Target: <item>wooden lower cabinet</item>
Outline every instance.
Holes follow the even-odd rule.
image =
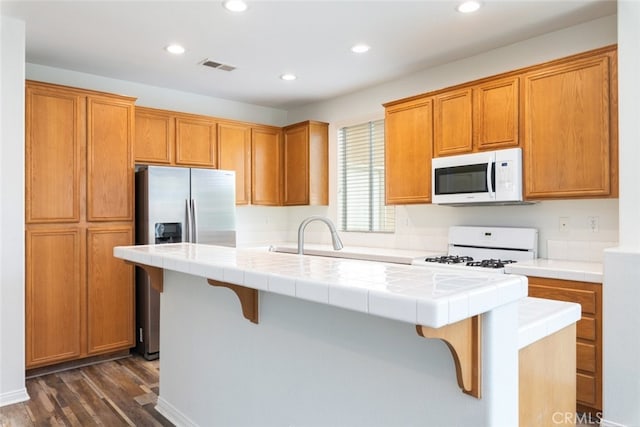
[[[130,245],[133,240],[133,228],[129,226],[113,226],[109,227],[89,227],[87,234],[87,353],[91,355],[134,346],[134,302],[133,266],[125,263],[113,256],[113,247]]]
[[[54,227],[28,227],[26,234],[27,267],[26,273],[26,369],[41,367],[130,348],[134,345],[134,294],[133,267],[113,257],[113,246],[130,245],[133,240],[133,226],[127,225],[92,227],[76,226]]]
[[[594,414],[602,411],[602,348],[603,344],[602,331],[602,284],[535,277],[529,277],[529,296],[580,303],[582,308],[582,317],[577,324],[576,363],[577,376],[576,381],[576,393],[577,409],[582,412],[588,412]]]
[[[26,368],[51,364],[81,357],[84,342],[82,336],[85,292],[84,279],[84,230],[74,226],[69,227],[43,228],[26,231],[26,296]]]

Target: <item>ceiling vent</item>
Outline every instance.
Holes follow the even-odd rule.
[[[207,59],[205,59],[202,63],[203,66],[205,66],[225,71],[232,71],[236,69],[236,67],[230,65],[224,64],[214,61]]]

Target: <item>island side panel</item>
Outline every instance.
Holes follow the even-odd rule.
[[[164,292],[161,297],[161,341],[159,409],[182,425],[287,426],[315,426],[338,425],[360,426],[431,425],[491,425],[489,407],[504,409],[494,398],[506,396],[505,387],[502,392],[483,394],[489,398],[479,400],[460,392],[456,381],[453,361],[445,344],[439,340],[427,340],[417,336],[413,325],[265,292],[260,292],[260,325],[249,322],[242,316],[237,297],[230,290],[207,285],[206,279],[165,270]],[[510,412],[499,420],[517,421],[517,400],[514,417]],[[517,397],[517,380],[513,385]]]

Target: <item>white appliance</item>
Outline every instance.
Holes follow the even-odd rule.
[[[448,251],[446,255],[414,260],[412,265],[448,268],[497,273],[504,273],[504,265],[517,262],[537,259],[538,237],[538,230],[530,228],[492,227],[460,226],[454,226],[449,228]]]
[[[432,162],[432,203],[437,204],[455,205],[476,204],[517,204],[523,202],[522,181],[522,152],[520,148],[508,149],[434,158]]]
[[[236,242],[235,203],[235,172],[231,171],[158,166],[138,166],[136,173],[136,244],[160,244],[186,242],[212,244],[235,247]],[[159,355],[159,333],[160,297],[158,292],[152,288],[147,273],[140,268],[136,268],[136,349],[147,359],[156,359]]]

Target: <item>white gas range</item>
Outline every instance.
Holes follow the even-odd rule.
[[[537,259],[538,237],[538,230],[531,228],[455,226],[449,228],[448,251],[446,255],[413,260],[412,265],[443,268],[463,269],[467,271],[479,271],[495,273],[504,273],[504,265],[516,262]]]

